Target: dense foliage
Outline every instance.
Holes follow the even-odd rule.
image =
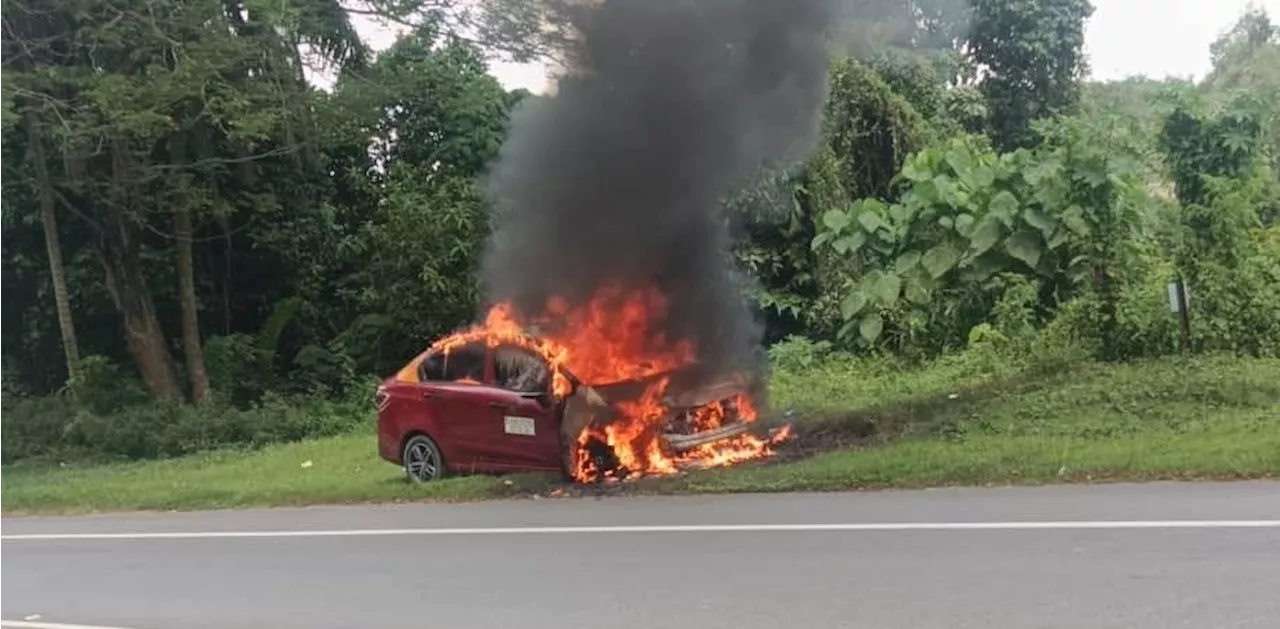
[[[491,222],[480,181],[504,138],[509,113],[529,94],[504,90],[485,65],[496,50],[521,56],[555,51],[554,13],[557,3],[486,0],[475,13],[458,13],[451,1],[363,2],[346,7],[409,27],[388,50],[372,55],[337,2],[206,0],[24,0],[6,4],[3,38],[3,310],[4,461],[72,456],[143,458],[336,433],[368,422],[368,378],[388,372],[435,337],[473,318],[479,301],[476,265]],[[1083,82],[1082,23],[1093,10],[1085,0],[916,0],[878,9],[834,55],[821,143],[806,164],[763,172],[722,205],[736,237],[734,252],[771,343],[794,335],[847,351],[917,362],[957,350],[1005,346],[1038,353],[1053,345],[1112,361],[1178,352],[1183,338],[1165,286],[1181,279],[1190,297],[1191,350],[1280,355],[1280,31],[1263,12],[1251,11],[1212,48],[1214,70],[1202,81]],[[328,92],[312,85],[317,65],[338,78]]]

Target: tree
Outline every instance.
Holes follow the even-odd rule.
[[[1084,22],[1094,12],[1089,0],[975,0],[972,23],[968,41],[968,53],[979,74],[979,86],[987,102],[989,112],[988,132],[999,151],[1033,147],[1040,140],[1032,127],[1032,122],[1038,119],[1071,114],[1078,104],[1080,92],[1079,83],[1087,69],[1083,54]]]
[[[480,192],[478,177],[497,154],[506,131],[508,112],[520,95],[507,93],[487,70],[480,48],[428,25],[401,39],[364,72],[350,73],[339,81],[337,95],[343,107],[362,123],[376,166],[369,174],[380,201],[347,244],[349,273],[340,281],[342,295],[362,316],[341,334],[347,348],[364,368],[381,370],[422,348],[430,339],[466,322],[474,315],[480,296],[476,273],[480,251],[489,231],[488,211]]]
[[[1260,124],[1263,131],[1263,148],[1270,160],[1275,173],[1280,176],[1280,25],[1275,24],[1264,9],[1252,9],[1240,18],[1234,27],[1215,42],[1211,48],[1214,66],[1204,82],[1204,87],[1220,101],[1232,99],[1242,92],[1252,94],[1259,106]]]
[[[30,153],[27,161],[32,164],[35,174],[32,184],[39,201],[45,245],[51,281],[55,298],[55,307],[66,364],[68,379],[75,379],[79,370],[80,354],[71,307],[58,226],[53,188],[48,172],[43,143],[43,136],[36,125],[35,115],[29,112],[24,117],[26,135]]]
[[[334,27],[333,17],[343,15],[310,2],[247,13],[242,5],[211,0],[179,4],[154,0],[54,3],[37,0],[14,4],[5,16],[5,58],[24,71],[13,75],[19,93],[29,94],[23,113],[59,122],[49,139],[62,155],[54,188],[92,226],[109,293],[123,320],[127,344],[148,389],[156,398],[183,394],[147,275],[148,239],[157,234],[175,238],[184,350],[194,398],[199,399],[207,387],[203,374],[190,231],[198,213],[223,204],[219,182],[228,172],[247,177],[257,160],[300,153],[298,131],[309,119],[300,45],[332,55],[360,55],[363,50],[349,28]]]
[[[32,171],[28,181],[40,204],[41,224],[45,234],[45,250],[54,296],[54,300],[68,378],[73,380],[78,373],[79,357],[79,343],[76,337],[76,323],[73,318],[58,228],[58,213],[45,153],[45,138],[37,112],[38,96],[28,95],[22,99],[5,99],[6,110],[23,101],[23,114],[8,113],[22,119],[28,149],[27,162]],[[9,67],[0,69],[9,76],[2,82],[15,84],[15,72],[29,72],[36,67],[37,59],[24,41],[49,35],[50,24],[36,15],[10,15],[6,11],[0,27],[8,44],[0,45],[0,56],[9,60]],[[18,95],[14,87],[9,87],[12,93]]]
[[[572,20],[577,12],[588,9],[600,0],[353,0],[344,4],[345,10],[352,14],[371,17],[414,33],[426,28],[474,46],[477,50],[503,58],[523,62],[536,59],[554,62],[564,62],[567,43],[573,36]]]

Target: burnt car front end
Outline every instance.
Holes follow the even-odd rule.
[[[632,407],[649,393],[658,381],[663,382],[662,414],[652,426],[646,426],[644,440],[656,440],[660,456],[679,469],[704,467],[710,461],[716,460],[717,449],[749,437],[756,415],[748,382],[738,374],[710,379],[692,370],[658,373],[645,378],[598,385],[580,384],[566,401],[562,421],[562,441],[590,460],[587,466],[595,475],[586,479],[580,470],[575,476],[580,481],[598,481],[607,478],[626,478],[646,470],[629,469],[624,457],[618,458],[615,445],[607,444],[610,424],[632,420],[622,409]],[[572,473],[572,463],[566,459],[566,469]]]

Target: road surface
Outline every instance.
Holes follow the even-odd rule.
[[[1251,482],[942,490],[845,494],[532,500],[459,505],[370,506],[3,520],[3,627],[48,627],[55,623],[146,629],[496,628],[505,629],[646,628],[747,629],[853,627],[861,629],[1280,628],[1280,482]]]

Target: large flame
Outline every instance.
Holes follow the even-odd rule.
[[[490,346],[513,344],[542,356],[552,367],[552,393],[562,399],[571,393],[572,385],[564,370],[586,385],[601,385],[649,378],[691,366],[696,360],[696,347],[688,340],[667,338],[659,330],[667,312],[667,297],[655,287],[627,291],[616,285],[603,286],[584,304],[576,306],[561,298],[550,299],[541,314],[525,322],[508,302],[492,306],[483,323],[444,338],[433,345],[433,349],[449,349],[481,340]],[[681,468],[722,466],[772,455],[774,446],[790,437],[789,426],[765,439],[746,433],[676,453],[663,446],[662,434],[672,413],[663,401],[669,382],[668,377],[653,378],[637,399],[614,403],[619,417],[604,426],[591,425],[582,433],[571,472],[576,480],[587,482],[605,478],[610,480],[677,473]],[[738,393],[728,405],[718,401],[692,410],[684,419],[689,430],[696,432],[718,429],[733,421],[754,422],[758,416],[755,404],[747,395]],[[609,446],[617,464],[613,469],[601,470],[591,452],[592,441]]]

